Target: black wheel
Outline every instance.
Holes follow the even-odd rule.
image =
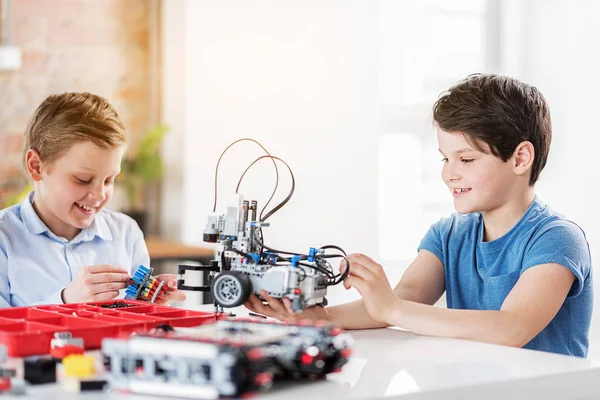
[[[241,305],[247,301],[252,291],[252,287],[250,279],[246,274],[236,271],[224,271],[217,275],[212,284],[211,290],[216,303],[227,308],[235,307]]]

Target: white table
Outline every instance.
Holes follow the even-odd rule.
[[[600,399],[600,362],[536,351],[458,340],[419,336],[400,330],[391,328],[374,330],[350,331],[354,339],[353,356],[340,373],[329,375],[325,381],[278,383],[269,391],[260,394],[256,399],[300,399],[305,400],[317,398],[340,399],[368,399],[379,398],[408,400],[417,399],[438,400],[461,399],[483,399],[487,400],[520,398],[549,400],[556,399]],[[66,396],[59,385],[29,386],[26,399],[69,398],[149,399],[145,396],[112,393],[89,393]],[[245,312],[236,310],[240,314]]]

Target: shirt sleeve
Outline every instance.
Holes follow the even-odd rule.
[[[430,227],[417,249],[419,251],[423,250],[427,250],[434,254],[443,264],[443,257],[442,234],[441,236],[442,229],[442,225],[446,221],[442,219],[436,223],[430,226]]]
[[[557,220],[549,224],[543,228],[526,251],[521,272],[521,274],[528,269],[535,266],[543,264],[554,263],[561,265],[567,268],[575,275],[576,279],[569,293],[568,297],[574,297],[581,293],[587,280],[591,279],[591,257],[588,243],[582,229],[572,222],[565,220]]]
[[[10,288],[8,276],[8,258],[4,247],[0,243],[0,308],[11,307],[10,300]]]
[[[62,291],[66,288],[61,288],[50,296],[44,300],[32,303],[31,305],[40,305],[59,304],[64,304],[63,300],[62,299]]]

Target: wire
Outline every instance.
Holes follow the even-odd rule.
[[[277,250],[265,245],[258,237],[258,233],[254,231],[255,239],[261,247],[261,258],[262,256],[262,249],[266,249],[275,254],[278,258],[291,263],[291,258],[283,257],[279,254],[283,254],[301,257],[298,264],[315,270],[327,276],[328,280],[327,286],[339,284],[349,275],[350,267],[350,263],[346,257],[346,252],[338,246],[332,245],[323,246],[317,250],[323,250],[332,249],[340,251],[342,254],[314,255],[315,265],[301,261],[308,260],[309,255],[278,250]],[[343,273],[334,274],[332,266],[327,261],[328,258],[342,258],[347,262],[347,267]],[[327,266],[323,266],[319,263],[323,263]]]
[[[217,199],[218,171],[219,167],[222,158],[229,148],[238,143],[244,141],[250,141],[255,143],[259,146],[264,150],[266,154],[270,156],[270,154],[262,144],[255,140],[250,138],[243,138],[235,141],[228,146],[221,154],[216,165],[215,172],[215,177],[214,182],[215,184],[214,197],[213,214],[216,211]],[[259,218],[261,218],[264,211],[273,198],[277,190],[279,181],[279,177],[278,168],[276,164],[275,160],[272,160],[275,168],[276,174],[276,180],[275,187],[271,196],[259,214]]]
[[[240,178],[237,185],[236,189],[236,193],[238,193],[241,183],[244,177],[251,167],[255,165],[260,160],[268,158],[282,162],[288,169],[291,175],[292,185],[289,193],[287,197],[280,203],[270,211],[263,217],[259,217],[259,221],[262,222],[266,221],[268,218],[284,206],[291,198],[295,190],[295,178],[293,173],[290,167],[285,161],[278,157],[269,155],[265,155],[257,158],[248,166]]]
[[[261,254],[263,250],[262,249],[266,249],[270,251],[270,252],[282,254],[293,255],[299,255],[299,253],[290,252],[277,250],[272,248],[265,245],[259,237],[258,239],[258,235],[255,230],[254,235],[255,233],[255,238],[261,247],[261,252]]]

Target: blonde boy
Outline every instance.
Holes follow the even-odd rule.
[[[105,99],[89,93],[66,93],[47,97],[36,110],[26,129],[24,159],[26,169],[34,188],[23,203],[0,211],[0,307],[50,303],[67,303],[109,300],[117,297],[128,283],[131,272],[141,264],[149,265],[149,257],[142,233],[136,223],[126,215],[103,209],[112,196],[115,177],[119,174],[127,139],[126,130],[117,113]],[[167,280],[172,292],[169,299],[181,299],[182,293],[176,290],[175,275],[161,275],[160,279]]]

